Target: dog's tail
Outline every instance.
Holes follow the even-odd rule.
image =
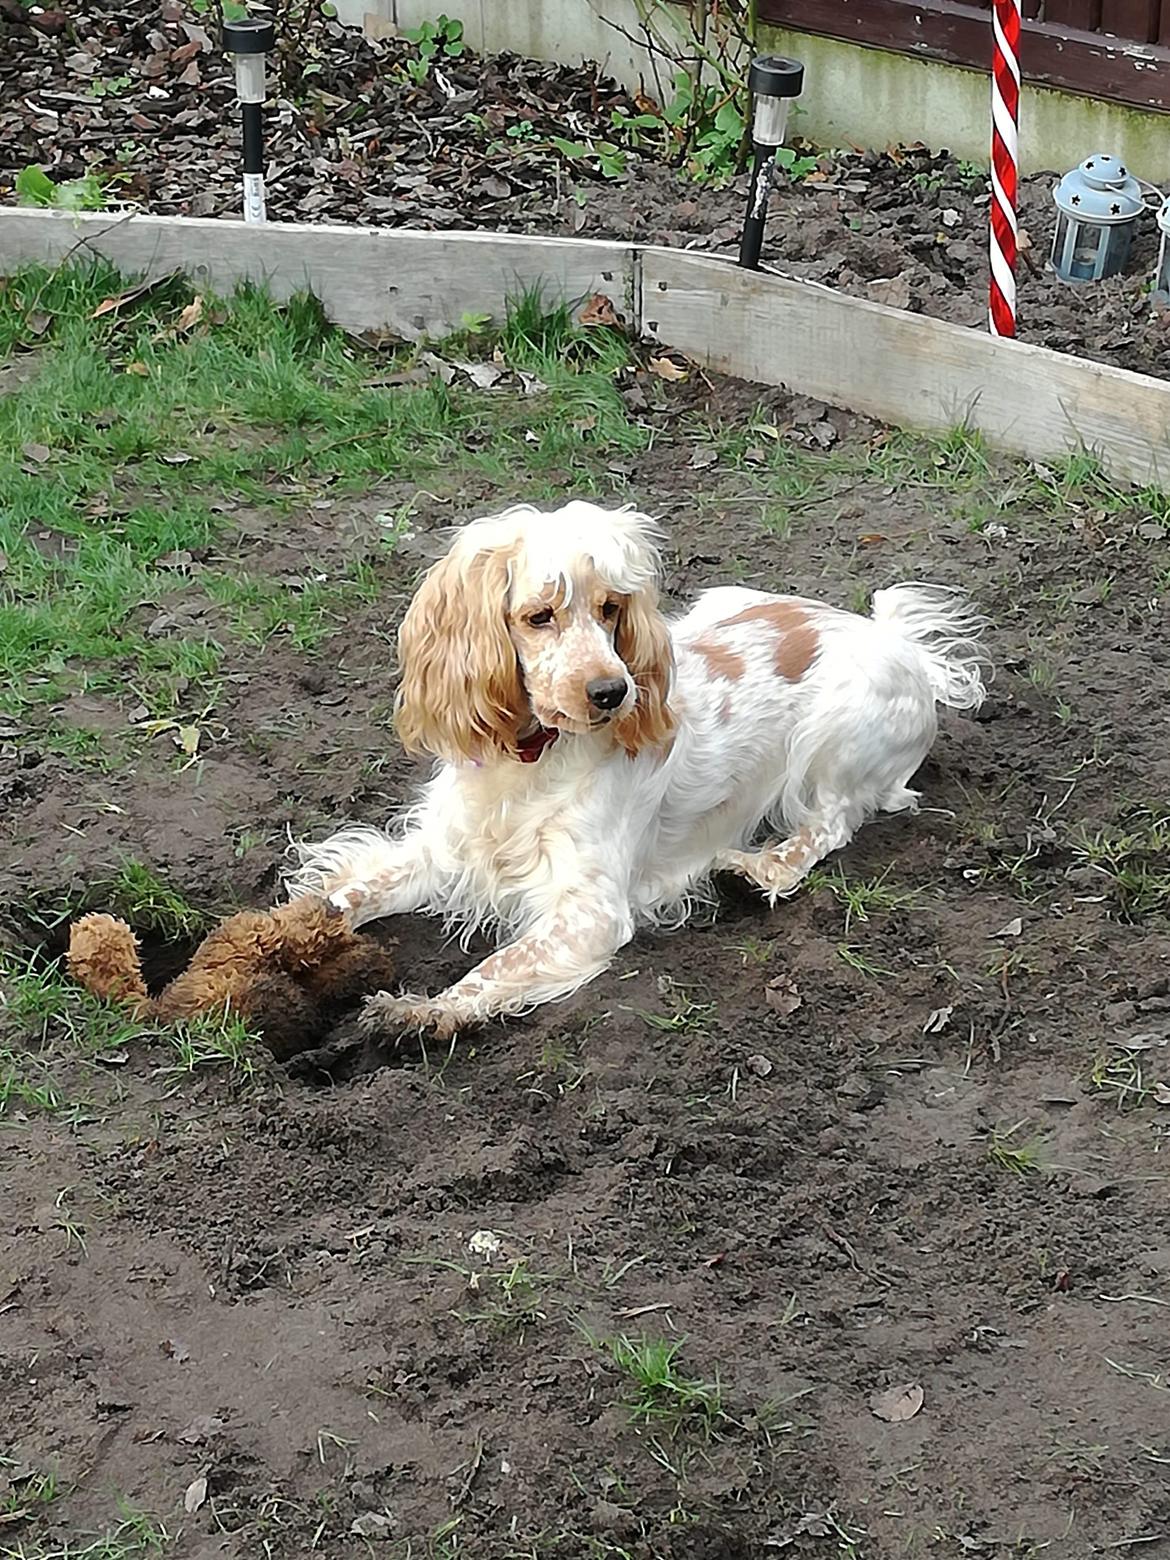
[[[137,939],[127,923],[109,915],[93,913],[81,917],[71,928],[67,957],[68,971],[84,988],[99,999],[125,1004],[138,1016],[145,1016],[151,1005],[140,967]]]
[[[985,679],[991,663],[981,638],[988,621],[975,611],[963,593],[939,586],[905,583],[873,593],[872,620],[889,628],[916,649],[925,666],[931,688],[938,703],[957,710],[978,710],[986,694]]]

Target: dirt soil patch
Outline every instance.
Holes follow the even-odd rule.
[[[743,178],[712,188],[671,167],[671,131],[627,126],[654,102],[636,102],[592,66],[570,70],[504,56],[446,58],[421,82],[411,77],[415,46],[398,39],[371,43],[334,23],[301,30],[285,26],[278,103],[270,112],[269,211],[272,218],[434,228],[474,227],[619,238],[735,253],[745,200]],[[239,213],[239,134],[230,72],[205,14],[173,0],[88,0],[82,12],[26,11],[18,0],[0,6],[0,199],[15,200],[16,177],[30,164],[42,165],[56,182],[97,175],[108,195],[159,213],[235,216]],[[778,269],[878,301],[983,329],[986,323],[988,190],[985,171],[924,147],[863,149],[823,149],[809,177],[777,188],[763,260]],[[1054,172],[1023,180],[1019,214],[1028,247],[1018,270],[1021,339],[1156,375],[1170,373],[1170,311],[1149,298],[1157,234],[1146,218],[1126,276],[1093,287],[1070,289],[1045,268],[1054,220]],[[1069,147],[1070,164],[1102,148]]]
[[[730,889],[715,918],[674,934],[643,935],[574,1002],[465,1039],[448,1054],[368,1050],[350,1028],[296,1066],[174,1074],[158,1037],[56,1075],[75,1110],[8,1106],[0,1229],[0,1518],[31,1557],[105,1530],[101,1555],[530,1557],[757,1560],[761,1557],[1170,1554],[1169,1243],[1165,1211],[1170,1029],[1170,889],[1160,808],[1170,790],[1170,548],[1152,496],[1117,496],[1091,473],[990,464],[972,443],[916,445],[810,404],[702,378],[674,388],[642,369],[629,398],[674,395],[648,449],[549,477],[553,489],[632,499],[665,518],[669,603],[731,580],[857,604],[900,577],[968,586],[992,621],[995,693],[977,720],[948,719],[920,779],[924,812],[874,823],[808,890],[774,910]],[[434,495],[415,490],[411,539],[392,556],[371,547],[361,504],[241,511],[238,546],[311,557],[326,572],[358,549],[376,584],[316,647],[297,649],[286,632],[244,649],[209,598],[204,620],[227,648],[214,728],[198,765],[182,765],[165,731],[107,772],[7,730],[0,748],[0,897],[10,950],[59,949],[61,933],[32,923],[127,856],[145,862],[197,906],[268,899],[286,833],[387,816],[417,781],[389,734],[390,637],[436,526],[498,502],[549,492],[455,477]],[[409,985],[434,989],[469,963],[427,921],[388,923]],[[70,705],[63,718],[122,733],[137,695],[129,686]]]

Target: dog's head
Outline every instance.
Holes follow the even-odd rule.
[[[669,635],[657,602],[658,559],[653,521],[632,509],[608,510],[577,500],[550,514],[522,505],[457,530],[446,556],[428,571],[410,605],[398,636],[402,677],[397,706],[398,731],[408,751],[427,752],[452,762],[482,761],[495,754],[519,755],[533,734],[609,732],[629,754],[664,742],[674,728],[668,701],[672,669]]]

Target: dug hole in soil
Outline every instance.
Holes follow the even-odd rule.
[[[1088,1082],[1095,1062],[1132,1042],[1154,1076],[1170,1031],[1170,940],[1158,916],[1138,920],[1069,842],[1115,823],[1133,799],[1167,795],[1167,624],[1149,603],[1152,554],[1139,517],[1021,511],[985,534],[923,487],[824,483],[784,542],[761,531],[737,481],[667,428],[648,453],[615,464],[605,481],[666,519],[668,603],[726,579],[840,600],[901,577],[966,585],[992,620],[995,693],[977,720],[948,718],[920,778],[925,811],[875,822],[830,869],[852,883],[884,878],[895,903],[859,923],[826,886],[775,908],[729,889],[714,920],[639,938],[574,1001],[465,1039],[449,1054],[366,1050],[347,1029],[320,1056],[239,1083],[214,1075],[160,1083],[158,1046],[136,1045],[103,1110],[72,1124],[34,1117],[5,1134],[0,1419],[12,1469],[58,1468],[63,1504],[18,1531],[29,1552],[115,1521],[118,1497],[164,1521],[177,1557],[432,1556],[759,1560],[763,1556],[1091,1555],[1170,1544],[1170,1401],[1165,1378],[1169,1259],[1161,1106],[1125,1110]],[[196,902],[265,901],[273,890],[283,834],[387,815],[417,781],[387,733],[387,635],[405,604],[419,554],[385,559],[347,502],[347,522],[316,507],[247,542],[335,563],[368,547],[382,589],[311,662],[278,640],[227,665],[218,739],[194,790],[157,743],[114,779],[8,750],[0,895],[13,938],[29,903],[70,893],[123,853],[146,860]],[[681,1340],[677,1374],[719,1386],[720,1412],[638,1422],[608,1339]],[[469,965],[429,922],[392,920],[403,981],[433,991]],[[880,442],[879,430],[772,393],[767,414],[793,436]],[[758,392],[717,380],[697,387],[712,417],[748,417]],[[419,535],[450,520],[450,508],[419,500]]]
[[[596,158],[563,156],[549,140],[555,135],[582,144],[614,137],[613,112],[636,116],[640,106],[595,67],[565,68],[505,56],[449,58],[420,85],[405,72],[416,51],[402,39],[371,42],[336,23],[320,22],[307,31],[286,26],[277,104],[269,113],[268,210],[274,220],[575,234],[735,253],[747,194],[742,178],[718,189],[696,183],[662,160],[663,136],[649,136],[627,151],[621,177],[604,178]],[[99,174],[110,197],[159,214],[239,216],[239,125],[230,65],[216,45],[207,15],[175,0],[88,0],[80,10],[27,11],[20,0],[0,3],[0,199],[13,200],[20,170],[40,164],[55,182]],[[985,173],[948,155],[918,146],[883,150],[823,149],[810,176],[775,190],[764,264],[853,294],[981,329],[986,328],[988,189]],[[1020,339],[1156,375],[1170,373],[1170,311],[1149,296],[1158,238],[1152,216],[1143,217],[1126,276],[1070,289],[1046,267],[1055,216],[1051,193],[1061,170],[1023,179],[1018,203],[1025,246],[1018,273]],[[1069,147],[1069,166],[1105,147]]]

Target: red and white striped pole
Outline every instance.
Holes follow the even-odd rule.
[[[1019,60],[1021,25],[1020,0],[993,0],[992,11],[993,40],[990,241],[990,333],[1002,337],[1016,336],[1016,296],[1018,156],[1018,120],[1021,74]]]

